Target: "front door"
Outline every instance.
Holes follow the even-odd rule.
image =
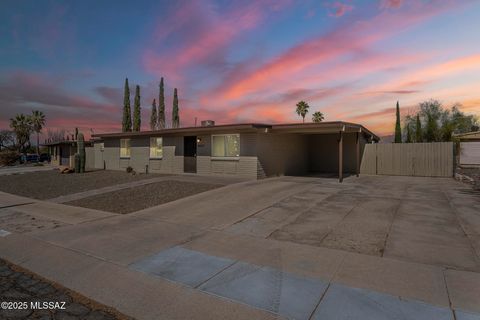
[[[196,161],[197,151],[197,137],[195,136],[185,136],[184,139],[184,172],[192,173],[196,173],[197,169],[196,170],[197,165]]]

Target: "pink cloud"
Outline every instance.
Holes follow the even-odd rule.
[[[436,15],[443,13],[452,6],[450,2],[429,4],[413,4],[403,11],[395,14],[385,11],[370,19],[358,21],[340,27],[330,32],[303,42],[293,47],[253,70],[246,72],[237,72],[225,80],[219,89],[224,99],[235,99],[256,92],[264,91],[267,86],[274,84],[278,86],[281,81],[287,81],[297,74],[305,75],[311,68],[324,65],[328,68],[341,58],[364,52],[368,52],[373,45],[396,34],[421,23]]]
[[[404,1],[405,0],[381,0],[380,7],[380,8],[384,9],[391,8],[397,9],[401,7]]]
[[[0,118],[2,127],[8,128],[9,124],[8,120],[19,113],[29,114],[33,110],[39,110],[45,113],[46,117],[46,129],[61,128],[72,130],[76,127],[86,130],[93,128],[104,128],[106,129],[115,127],[117,131],[120,129],[121,105],[121,100],[116,103],[118,104],[98,102],[84,95],[73,93],[63,89],[64,83],[62,77],[53,77],[46,74],[42,74],[23,72],[15,72],[6,76],[0,83],[0,102],[2,106],[0,110]]]
[[[147,49],[144,53],[142,58],[144,67],[148,72],[158,75],[165,75],[175,81],[181,79],[184,71],[190,67],[194,68],[199,65],[223,68],[226,63],[225,58],[228,47],[244,33],[253,29],[262,23],[268,12],[277,11],[288,5],[289,1],[275,1],[253,2],[246,5],[233,5],[225,12],[220,12],[216,10],[214,5],[200,1],[194,1],[181,4],[174,9],[170,19],[161,23],[153,37],[155,44],[172,38],[182,39],[182,43],[175,43],[168,50],[160,52],[154,49]]]
[[[353,10],[354,6],[350,5],[336,1],[328,6],[333,9],[333,12],[329,13],[330,16],[336,17],[340,17],[344,15],[346,13]]]

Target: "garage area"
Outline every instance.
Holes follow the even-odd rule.
[[[302,176],[306,175],[311,176],[337,177],[342,182],[344,175],[359,174],[362,156],[366,144],[379,141],[378,137],[360,125],[341,122],[334,122],[325,124],[279,125],[273,125],[270,134],[259,134],[257,140],[257,155],[260,166],[259,170],[266,176],[285,175]]]

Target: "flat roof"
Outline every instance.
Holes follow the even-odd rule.
[[[75,140],[62,140],[60,141],[53,141],[45,143],[40,143],[40,145],[45,146],[62,145],[70,145],[75,144],[78,142]],[[84,141],[86,145],[92,143],[91,141],[87,140],[88,141]]]
[[[105,133],[93,134],[92,138],[114,138],[147,136],[163,134],[179,134],[217,132],[231,130],[241,132],[255,132],[266,129],[272,133],[295,133],[312,134],[316,133],[321,134],[342,132],[362,132],[372,137],[373,140],[378,141],[380,138],[372,132],[359,124],[340,121],[330,121],[332,122],[309,123],[294,123],[276,124],[254,123],[231,124],[208,126],[172,128],[150,131],[129,132]]]

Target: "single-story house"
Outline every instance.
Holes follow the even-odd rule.
[[[48,148],[48,152],[51,156],[51,164],[61,166],[59,165],[65,166],[74,167],[74,156],[77,151],[77,144],[76,140],[63,140],[57,141],[47,142],[41,145]],[[85,145],[86,149],[92,146],[92,143],[86,140]],[[87,158],[93,158],[93,154],[89,155],[87,150]]]
[[[468,167],[480,167],[480,131],[471,132],[460,134],[454,134],[454,138],[456,138],[459,142],[459,157],[458,162],[461,166]]]
[[[335,173],[342,181],[344,173],[358,174],[364,147],[367,143],[378,142],[379,138],[360,124],[336,121],[330,122],[299,124],[263,124],[257,123],[222,125],[210,125],[198,127],[174,128],[151,131],[94,134],[94,167],[116,170],[124,170],[129,166],[138,172],[167,173],[195,173],[201,175],[235,175],[246,178],[255,179],[280,175],[304,175],[312,173]]]

